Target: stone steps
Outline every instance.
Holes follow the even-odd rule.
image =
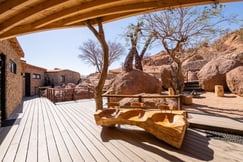
[[[193,81],[189,81],[184,83],[185,84],[184,91],[189,91],[190,92],[194,90],[198,92],[200,92],[204,91],[199,85],[199,81],[197,80]]]

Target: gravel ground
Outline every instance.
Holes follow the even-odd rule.
[[[205,133],[207,138],[217,139],[219,140],[231,142],[241,144],[243,145],[243,136],[239,135],[232,134],[220,132],[207,130],[197,130],[204,133]]]

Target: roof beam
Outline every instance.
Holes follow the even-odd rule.
[[[11,1],[7,0],[1,3],[0,4],[0,18],[6,16],[4,15],[10,14],[8,13],[12,11],[11,10],[17,7],[22,7],[27,5],[31,3],[33,3],[28,0],[13,0]]]
[[[104,23],[123,18],[127,17],[159,10],[177,7],[191,6],[214,3],[223,2],[227,2],[242,1],[240,0],[169,0],[115,0],[117,1],[111,0],[0,0],[0,40],[28,33],[47,30],[62,28],[77,27],[85,26],[84,21],[89,20],[95,25],[97,22],[94,20],[99,17],[103,20]]]
[[[86,12],[90,10],[94,10],[101,7],[107,7],[111,5],[117,5],[125,2],[123,1],[105,0],[96,0],[86,3],[82,4],[82,2],[80,5],[65,9],[47,17],[47,18],[40,20],[34,23],[35,28],[40,28],[52,23],[60,20],[66,18],[77,15],[77,14]],[[128,2],[132,0],[126,0]]]
[[[38,4],[38,5],[32,8],[28,8],[28,9],[17,16],[14,16],[10,19],[9,19],[0,25],[1,28],[3,28],[0,32],[1,33],[3,33],[9,30],[25,21],[27,19],[29,19],[36,14],[44,10],[49,9],[56,6],[66,2],[66,0],[54,0],[56,1],[51,0],[50,1],[46,1],[42,3]]]
[[[79,22],[88,20],[111,15],[115,14],[116,15],[120,14],[125,13],[129,14],[129,12],[138,12],[142,10],[150,10],[154,8],[159,5],[149,2],[145,2],[147,3],[135,3],[127,5],[128,4],[107,8],[106,9],[90,10],[90,11],[83,14],[79,14],[74,16],[74,17],[67,18],[63,20],[59,20],[64,24],[62,25],[68,25],[75,24]],[[126,8],[125,10],[123,9]]]
[[[159,9],[159,10],[171,7],[172,6],[179,7],[182,5],[175,1],[163,1],[153,0],[155,1],[144,2],[140,2],[129,4],[125,4],[113,7],[102,9],[90,10],[90,11],[83,14],[82,13],[66,19],[60,20],[60,24],[62,21],[63,25],[70,25],[75,24],[79,22],[84,21],[91,19],[94,19],[98,17],[105,17],[110,16],[115,14],[116,15],[125,13],[129,15],[132,11],[133,15],[135,12],[140,13],[141,13],[142,10],[144,12],[142,13],[154,11]],[[187,0],[185,3],[185,4],[190,3],[195,0]],[[202,0],[200,1],[204,1],[206,0]],[[199,1],[201,0],[197,0]],[[125,7],[125,11],[124,9]]]

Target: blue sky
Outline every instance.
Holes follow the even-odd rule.
[[[54,30],[36,33],[20,36],[17,38],[25,54],[24,60],[26,60],[28,64],[34,65],[49,69],[60,68],[73,70],[78,72],[82,75],[87,75],[96,71],[95,67],[87,64],[78,57],[80,53],[79,47],[86,41],[89,39],[97,40],[96,39],[88,28],[84,27],[79,28],[74,28]],[[106,40],[109,41],[116,41],[122,43],[128,49],[125,45],[125,40],[121,35],[125,30],[128,25],[132,23],[136,23],[136,17],[132,17],[130,18],[124,19],[105,24],[104,25]],[[237,14],[243,18],[243,2],[239,2],[235,3],[227,3],[225,10],[224,8],[225,13],[230,14],[232,13]],[[121,63],[125,60],[123,56],[120,60],[111,65],[110,69],[120,67]],[[155,54],[161,50],[161,48],[157,47],[150,50],[149,53]]]

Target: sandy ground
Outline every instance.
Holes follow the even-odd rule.
[[[230,93],[226,93],[225,92],[224,97],[218,97],[212,92],[207,92],[202,94],[201,94],[200,98],[193,98],[193,104],[191,105],[186,105],[188,106],[183,105],[183,108],[189,112],[193,113],[211,115],[216,116],[227,117],[231,117],[236,118],[243,121],[243,97],[240,97],[236,95]]]

